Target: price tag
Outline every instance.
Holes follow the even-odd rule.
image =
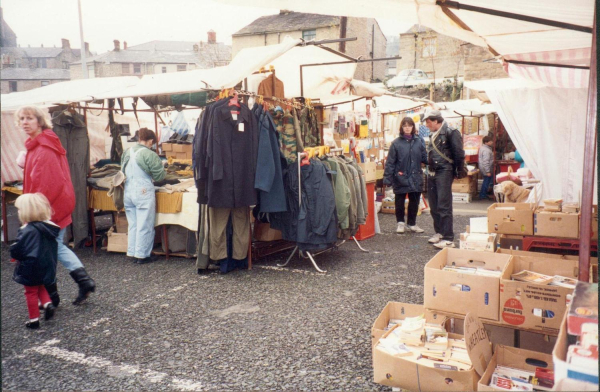
[[[232,113],[232,119],[235,121],[237,121],[237,113],[233,112]]]
[[[238,131],[240,132],[244,132],[245,128],[244,130],[244,123],[239,123],[238,126]]]

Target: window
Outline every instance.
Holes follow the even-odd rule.
[[[42,80],[41,83],[42,88],[43,86],[47,86],[51,83],[47,80]]]
[[[167,73],[167,68],[168,67],[164,66],[162,68],[162,73]]]
[[[139,63],[134,63],[133,66],[133,73],[136,74],[141,74],[141,64]]]
[[[47,68],[47,65],[46,58],[38,58],[37,61],[37,68]]]
[[[424,58],[435,57],[436,55],[436,37],[432,37],[428,38],[423,38],[422,41],[422,57]]]
[[[9,92],[16,92],[17,90],[17,81],[9,81]]]
[[[122,74],[129,74],[131,72],[130,69],[130,64],[128,63],[122,63]]]
[[[302,39],[306,41],[316,40],[316,30],[314,29],[311,30],[304,30],[302,33]]]
[[[186,71],[187,67],[185,64],[183,65],[177,65],[177,71],[179,72]]]
[[[95,78],[95,71],[94,64],[91,64],[87,66],[88,72],[88,78]]]
[[[63,69],[69,69],[69,63],[67,61],[63,61],[62,63]]]

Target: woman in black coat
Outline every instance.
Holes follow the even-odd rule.
[[[390,147],[386,163],[384,175],[384,184],[393,186],[395,197],[395,211],[398,224],[396,233],[405,233],[405,201],[407,194],[409,199],[407,223],[408,229],[414,232],[421,233],[425,231],[416,225],[416,218],[419,206],[423,179],[421,164],[427,164],[427,155],[425,147],[416,133],[416,127],[414,121],[409,117],[405,117],[402,121],[400,127],[400,136],[393,141]]]

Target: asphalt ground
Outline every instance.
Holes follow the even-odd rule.
[[[337,250],[316,256],[317,263],[328,273],[316,273],[309,260],[294,258],[286,268],[277,267],[290,252],[256,261],[251,271],[235,271],[226,275],[212,274],[201,276],[196,273],[195,260],[162,257],[156,262],[144,265],[134,264],[123,255],[85,249],[77,252],[91,277],[96,280],[97,290],[83,305],[73,306],[70,302],[77,296],[77,288],[65,269],[58,266],[58,285],[62,300],[53,320],[42,323],[40,330],[28,330],[24,325],[28,317],[22,286],[12,281],[13,264],[9,262],[8,248],[2,244],[1,290],[2,330],[2,389],[15,391],[232,390],[391,390],[373,382],[370,331],[373,322],[388,301],[423,304],[423,266],[438,250],[426,242],[433,233],[431,216],[423,214],[416,220],[426,233],[396,234],[394,215],[378,214],[382,233],[360,243],[371,252],[363,254],[353,242],[346,242]],[[483,203],[454,207],[485,216]],[[454,216],[455,233],[463,232],[469,216]]]

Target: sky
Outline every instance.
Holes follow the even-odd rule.
[[[90,44],[90,50],[99,54],[113,49],[113,40],[118,39],[122,46],[124,40],[130,46],[156,40],[195,41],[207,41],[207,32],[212,29],[217,33],[217,41],[231,44],[231,35],[261,16],[279,13],[278,9],[255,8],[221,4],[211,0],[81,0],[84,40]],[[46,47],[60,46],[62,38],[69,39],[72,48],[81,48],[77,0],[1,0],[5,20],[17,36],[17,44],[23,47],[38,47],[42,45]],[[412,26],[392,20],[377,19],[384,35],[398,35]]]

